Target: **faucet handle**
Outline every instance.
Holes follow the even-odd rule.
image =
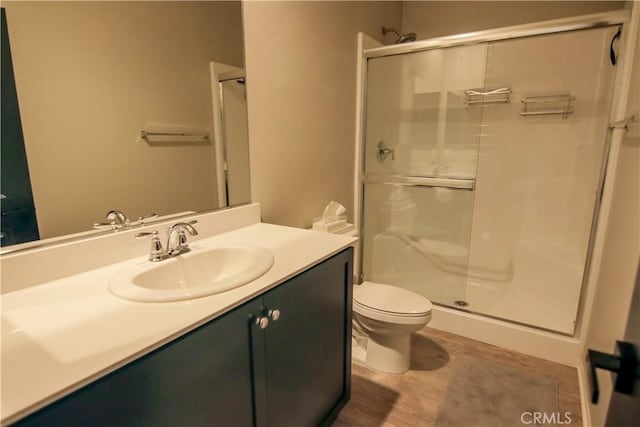
[[[114,230],[118,228],[118,225],[114,222],[98,222],[93,224],[93,229],[110,229]]]
[[[163,260],[165,256],[165,254],[157,229],[152,232],[144,232],[136,233],[134,236],[139,239],[144,238],[151,236],[151,246],[149,258],[149,261],[156,262]]]
[[[131,224],[135,225],[143,225],[146,220],[149,220],[154,219],[158,217],[158,214],[156,213],[153,213],[144,215],[138,217],[136,221]]]
[[[139,232],[134,234],[134,237],[137,238],[144,238],[150,236],[158,236],[158,234],[159,234],[157,230],[155,230],[151,232]]]

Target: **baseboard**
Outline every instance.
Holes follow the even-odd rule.
[[[444,307],[434,306],[432,319],[428,326],[448,332],[536,357],[573,367],[577,367],[581,348],[577,339],[506,322]]]
[[[577,370],[580,394],[581,410],[583,427],[592,427],[591,419],[591,415],[589,410],[590,394],[590,390],[589,381],[587,369],[583,363],[578,363]]]

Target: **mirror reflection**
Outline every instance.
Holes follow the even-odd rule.
[[[154,213],[162,217],[175,214],[204,211],[249,201],[243,34],[240,2],[197,1],[192,2],[45,2],[3,1],[10,56],[6,61],[3,34],[2,189],[2,246],[38,239],[46,239],[90,230],[94,223],[107,221],[105,214],[115,208],[132,220]],[[17,97],[16,121],[11,127],[5,100],[5,67],[7,63],[12,66]],[[21,148],[24,154],[23,165],[18,161]],[[35,229],[25,239],[23,230]],[[234,160],[224,158],[227,152]]]

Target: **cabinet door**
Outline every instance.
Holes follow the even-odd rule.
[[[244,305],[225,315],[187,334],[109,375],[87,386],[17,423],[21,426],[132,426],[138,427],[155,426],[249,426],[254,424],[253,413],[253,382],[251,373],[250,336],[251,332],[250,317],[261,309],[261,303],[257,300]]]
[[[348,399],[350,394],[352,250],[350,248],[270,291],[263,296],[265,310],[277,309],[281,312],[278,321],[271,321],[265,331],[265,356],[267,423],[268,427],[291,426],[316,426],[330,422]]]

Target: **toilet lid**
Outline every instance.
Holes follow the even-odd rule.
[[[405,289],[393,286],[371,282],[364,282],[358,286],[354,286],[353,294],[353,298],[356,303],[377,310],[393,313],[400,315],[424,315],[432,311],[432,305],[430,301],[422,296]]]

